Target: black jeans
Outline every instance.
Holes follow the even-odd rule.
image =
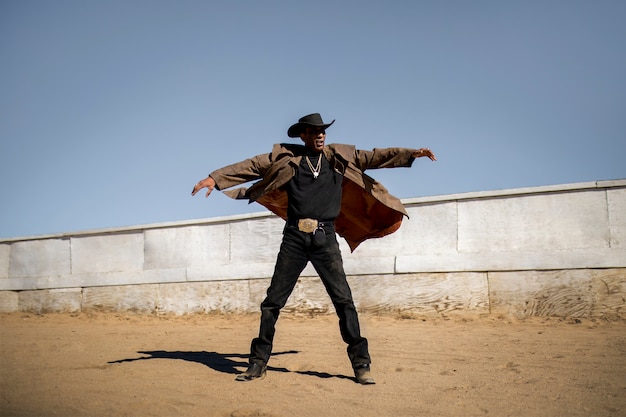
[[[367,339],[361,337],[358,316],[343,267],[343,262],[333,225],[325,226],[326,240],[322,246],[316,246],[312,241],[312,234],[299,231],[296,226],[288,225],[284,228],[283,238],[272,279],[265,299],[261,305],[261,314],[259,336],[252,341],[250,363],[267,364],[272,350],[275,328],[280,312],[289,298],[302,271],[310,260],[319,275],[334,306],[339,319],[339,325],[342,338],[347,345],[347,353],[354,368],[371,363]]]

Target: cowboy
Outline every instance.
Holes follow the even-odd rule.
[[[397,148],[358,150],[353,145],[337,144],[326,145],[326,129],[336,121],[325,123],[318,112],[303,117],[288,129],[288,137],[301,139],[305,145],[283,143],[274,145],[270,153],[259,155],[214,171],[194,186],[192,196],[206,187],[206,198],[215,188],[234,198],[257,202],[285,220],[282,240],[271,282],[261,308],[259,335],[251,343],[248,369],[236,377],[239,382],[264,378],[272,349],[276,322],[302,271],[310,261],[320,277],[329,295],[339,318],[340,333],[347,346],[347,351],[357,383],[375,384],[370,370],[371,361],[367,339],[361,335],[358,316],[343,266],[343,262],[336,235],[343,237],[353,252],[366,239],[385,236],[396,231],[407,214],[400,200],[393,196],[379,183],[363,172],[368,169],[379,168],[410,167],[416,157],[427,157],[435,162],[435,155],[427,148],[415,149]],[[250,188],[227,189],[250,181],[256,181]]]

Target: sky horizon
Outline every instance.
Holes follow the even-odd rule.
[[[626,3],[618,1],[532,1],[516,3],[493,1],[320,1],[313,5],[281,0],[264,3],[250,1],[148,0],[85,2],[77,0],[0,1],[0,181],[0,239],[209,218],[266,211],[261,205],[232,200],[216,191],[206,200],[203,192],[191,197],[193,185],[213,170],[271,150],[272,143],[302,143],[286,136],[287,128],[305,114],[320,112],[325,121],[337,120],[327,131],[327,143],[350,143],[361,149],[388,147],[432,148],[439,160],[417,159],[411,168],[366,171],[397,197],[405,198],[620,179],[626,178],[626,77]]]

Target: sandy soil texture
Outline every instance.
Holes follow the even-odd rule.
[[[626,416],[626,321],[547,319],[516,320],[490,317],[443,318],[390,315],[361,315],[363,333],[369,339],[376,385],[362,386],[355,382],[334,315],[307,316],[284,313],[279,320],[274,352],[265,380],[235,382],[235,375],[246,369],[249,342],[257,333],[258,315],[197,315],[181,317],[155,317],[111,314],[79,315],[33,315],[18,313],[0,315],[0,416],[91,416],[231,416],[235,417],[256,416],[377,416],[525,416]]]

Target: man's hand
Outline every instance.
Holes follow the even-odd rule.
[[[196,184],[195,185],[192,191],[192,196],[196,196],[194,195],[200,190],[204,188],[207,188],[207,192],[205,197],[208,197],[215,187],[216,184],[214,180],[210,176],[200,181]]]
[[[428,157],[430,160],[435,161],[437,160],[433,152],[428,148],[421,148],[417,150],[415,150],[411,155],[415,158],[424,157]]]

